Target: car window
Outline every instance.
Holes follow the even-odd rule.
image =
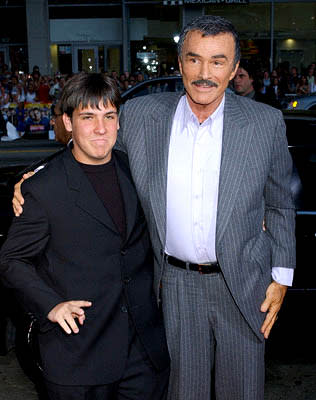
[[[150,80],[145,81],[129,89],[122,94],[123,103],[130,99],[137,97],[155,93],[170,92],[183,92],[184,88],[181,76],[177,77],[157,78]]]
[[[312,117],[311,114],[306,114],[299,116],[294,113],[285,114],[284,113],[284,119],[286,124],[289,149],[293,159],[294,165],[294,171],[292,179],[293,192],[295,195],[296,206],[298,210],[316,210],[316,193],[315,188],[316,166],[316,137],[315,133],[316,127],[316,117]]]

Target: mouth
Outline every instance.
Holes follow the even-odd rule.
[[[210,80],[196,80],[198,81],[193,81],[192,83],[195,87],[205,89],[217,88],[218,86],[218,84]]]
[[[95,139],[91,141],[94,143],[99,144],[103,144],[107,142],[108,141],[104,138],[102,139]]]

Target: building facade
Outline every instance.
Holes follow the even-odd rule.
[[[243,57],[251,59],[264,68],[272,70],[276,65],[296,66],[300,72],[316,60],[316,2],[312,0],[170,0],[153,1],[149,0],[112,0],[108,1],[92,0],[70,2],[66,0],[0,0],[0,65],[7,64],[10,70],[32,70],[33,65],[38,65],[42,74],[52,74],[58,72],[66,74],[83,70],[90,71],[140,71],[157,74],[169,73],[177,69],[176,37],[184,24],[197,15],[206,14],[216,14],[227,18],[233,22],[240,34]]]

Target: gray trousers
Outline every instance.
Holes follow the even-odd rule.
[[[211,400],[211,385],[214,384],[216,400],[264,400],[264,343],[259,340],[250,328],[235,304],[221,273],[201,275],[197,272],[188,271],[166,264],[162,280],[162,303],[168,344],[171,360],[171,369],[168,400]]]

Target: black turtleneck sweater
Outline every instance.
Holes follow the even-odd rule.
[[[79,163],[79,164],[88,178],[101,201],[111,217],[121,236],[123,241],[124,241],[126,234],[126,218],[124,204],[122,194],[120,188],[115,166],[115,163],[112,156],[112,158],[108,163],[100,165],[91,165]]]

